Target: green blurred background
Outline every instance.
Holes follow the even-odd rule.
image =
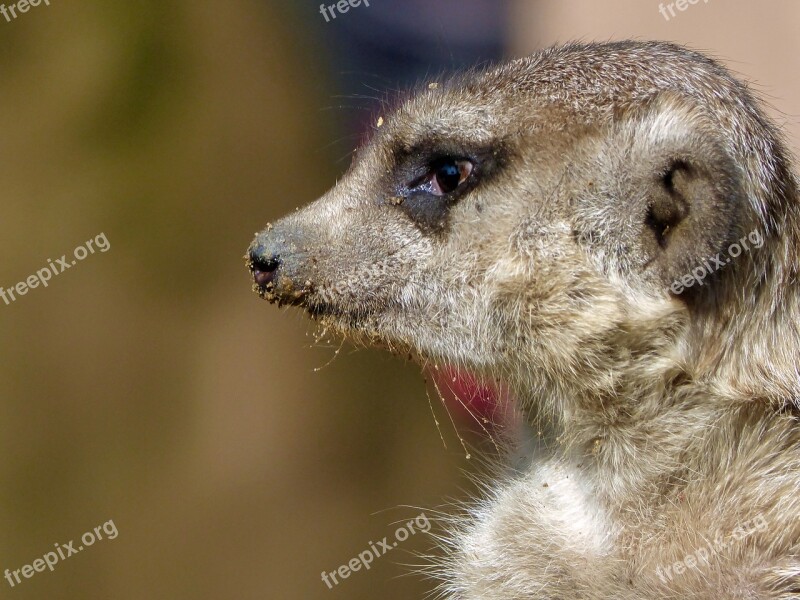
[[[315,344],[310,323],[297,311],[278,311],[253,296],[242,256],[256,229],[322,194],[347,167],[349,153],[384,95],[430,73],[500,56],[523,54],[560,40],[647,37],[678,40],[734,59],[733,68],[759,81],[794,143],[797,131],[797,4],[787,1],[756,8],[749,1],[699,4],[667,24],[657,10],[658,2],[614,1],[431,2],[376,0],[326,24],[315,2],[172,0],[131,3],[50,1],[8,23],[0,17],[0,175],[2,186],[0,285],[8,288],[103,231],[112,245],[8,306],[0,304],[0,570],[17,569],[111,518],[120,533],[11,588],[0,578],[0,598],[118,599],[421,598],[432,585],[404,566],[432,546],[432,537],[419,535],[330,591],[319,579],[424,510],[433,519],[438,508],[468,493],[462,470],[473,471],[441,407],[434,404],[448,446],[445,450],[431,413],[419,368],[381,352],[358,351],[332,343]]]

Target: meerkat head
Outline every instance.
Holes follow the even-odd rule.
[[[778,311],[768,297],[788,281],[798,231],[793,182],[781,143],[745,88],[715,62],[669,43],[625,43],[560,47],[487,70],[429,84],[389,114],[383,115],[341,181],[319,200],[269,226],[255,238],[246,257],[259,295],[272,302],[301,306],[324,326],[358,340],[412,353],[427,362],[448,364],[541,395],[617,395],[631,373],[656,377],[679,366],[697,376],[722,368],[726,341],[714,337],[745,332],[746,308],[760,302]]]

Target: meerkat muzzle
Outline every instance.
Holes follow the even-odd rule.
[[[261,232],[257,234],[244,258],[253,280],[253,289],[260,297],[274,303],[300,305],[312,287],[310,281],[305,277],[298,279],[305,261],[305,253],[300,250],[292,231],[278,223],[276,227],[269,225]]]

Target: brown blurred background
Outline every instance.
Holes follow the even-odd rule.
[[[350,152],[382,99],[432,73],[506,56],[517,56],[560,41],[653,38],[681,41],[723,59],[768,99],[794,148],[800,136],[797,29],[800,6],[792,0],[757,4],[747,0],[701,0],[667,21],[651,1],[374,0],[326,24],[317,2],[271,0],[102,2],[51,0],[9,22],[0,16],[0,166],[5,214],[0,225],[0,286],[8,288],[103,231],[112,246],[0,310],[0,571],[14,570],[111,519],[120,533],[13,587],[0,578],[0,597],[27,599],[421,599],[432,584],[408,573],[433,540],[421,533],[329,591],[320,578],[423,511],[431,517],[470,487],[461,470],[474,471],[440,405],[434,404],[448,448],[437,433],[419,368],[384,354],[313,342],[313,328],[298,311],[278,311],[253,296],[241,258],[254,232],[270,220],[322,194],[347,167]]]

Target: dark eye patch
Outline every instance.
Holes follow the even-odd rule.
[[[506,155],[502,145],[477,147],[448,140],[430,141],[413,147],[401,146],[396,148],[394,153],[396,164],[386,197],[387,203],[402,211],[424,231],[429,232],[441,231],[446,225],[450,210],[455,204],[484,181],[495,174],[504,163]]]

